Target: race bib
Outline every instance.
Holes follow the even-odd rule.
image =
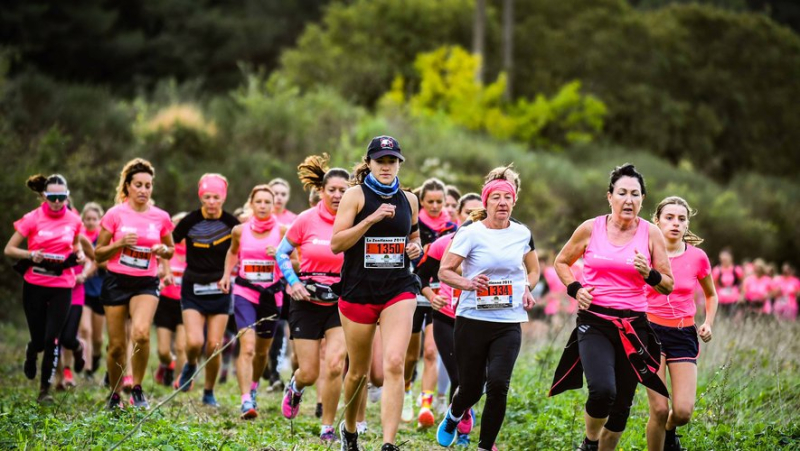
[[[209,295],[214,295],[223,294],[223,292],[215,281],[207,284],[193,284],[193,290],[194,294],[198,296]]]
[[[147,247],[135,246],[127,246],[122,249],[119,262],[121,265],[140,270],[146,270],[149,268],[151,259],[151,249]]]
[[[243,260],[241,264],[242,266],[242,271],[246,280],[253,282],[272,282],[274,279],[274,274],[275,260]]]
[[[404,268],[405,237],[365,237],[364,267],[370,269],[391,269]]]
[[[487,289],[477,291],[477,309],[484,309],[489,310],[511,308],[513,307],[513,286],[511,280],[501,280],[497,281],[489,281]]]
[[[434,294],[434,295],[438,295],[440,291],[440,286],[441,288],[440,282],[436,281],[438,282],[431,282],[429,285]]]
[[[172,271],[173,277],[173,284],[176,286],[180,287],[182,284],[182,279],[184,272],[182,271],[174,270]]]
[[[61,255],[56,254],[42,253],[43,262],[54,263],[63,263],[66,259],[66,257]],[[43,267],[33,266],[32,271],[34,274],[51,277],[56,277],[61,275],[55,271],[49,270]]]

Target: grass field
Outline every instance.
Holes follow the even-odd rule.
[[[684,446],[691,450],[745,450],[800,449],[800,324],[769,321],[734,323],[719,321],[715,328],[714,340],[702,348],[699,366],[698,400],[693,421],[679,431]],[[109,449],[123,439],[147,413],[130,409],[112,414],[104,410],[105,391],[95,382],[81,380],[76,388],[55,394],[56,404],[42,408],[34,402],[38,382],[25,380],[21,370],[27,329],[16,325],[0,323],[0,449]],[[121,444],[120,449],[323,450],[318,440],[319,422],[313,415],[315,393],[308,391],[300,414],[294,422],[280,416],[280,394],[259,394],[259,418],[251,423],[238,420],[239,394],[233,379],[216,390],[222,408],[211,410],[200,405],[200,390],[180,395],[156,412],[128,439]],[[583,439],[582,418],[585,390],[569,392],[554,398],[545,397],[561,350],[572,327],[570,320],[566,327],[543,331],[529,326],[511,385],[507,415],[497,443],[501,450],[571,450]],[[644,388],[640,386],[620,450],[646,449],[644,432],[647,419],[647,402]],[[403,449],[424,450],[442,449],[435,443],[433,430],[417,431],[410,425],[403,425],[398,437]],[[380,449],[379,404],[369,404],[368,416],[371,433],[360,441],[364,450]],[[152,357],[150,374],[143,385],[153,406],[171,394],[165,387],[154,386],[152,375],[158,360]],[[473,434],[473,449],[477,442],[477,429]]]

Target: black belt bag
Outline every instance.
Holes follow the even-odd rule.
[[[45,260],[39,263],[35,263],[30,259],[21,259],[14,263],[12,267],[15,271],[21,275],[23,275],[32,267],[36,267],[42,269],[52,276],[58,276],[62,275],[64,270],[77,266],[82,265],[77,262],[77,254],[72,253],[62,262],[52,262]]]
[[[246,279],[238,276],[235,280],[235,284],[258,292],[259,294],[259,310],[266,318],[273,315],[277,316],[281,313],[277,306],[275,298],[276,293],[283,291],[284,287],[284,283],[280,281],[266,288],[256,285]]]
[[[325,303],[335,303],[339,301],[339,296],[335,291],[331,284],[325,284],[317,282],[311,279],[301,280],[301,281],[308,292],[312,300]],[[322,272],[300,272],[297,277],[340,277],[340,273]]]

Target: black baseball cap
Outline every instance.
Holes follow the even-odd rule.
[[[396,139],[390,136],[383,135],[373,138],[370,143],[367,150],[367,157],[371,159],[377,159],[381,157],[389,155],[398,158],[401,162],[404,161],[400,146]]]

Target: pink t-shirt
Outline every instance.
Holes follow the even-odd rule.
[[[800,279],[794,276],[787,276],[779,275],[774,278],[773,285],[779,292],[780,297],[795,298],[800,290]]]
[[[174,282],[172,285],[166,286],[161,291],[161,296],[171,299],[180,300],[181,296],[181,292],[182,278],[186,268],[186,246],[184,242],[175,245],[175,251],[172,258],[170,260],[170,269],[172,273]]]
[[[741,267],[737,266],[733,266],[726,268],[717,265],[712,272],[712,276],[715,283],[717,293],[720,304],[729,304],[736,303],[740,297],[739,283],[743,280],[743,271]]]
[[[455,311],[456,307],[455,303],[457,299],[454,295],[454,290],[449,285],[439,282],[435,282],[439,284],[438,295],[449,300],[449,303],[442,308],[439,312],[451,318],[455,318]],[[428,257],[441,261],[448,246],[451,242],[455,234],[456,233],[450,233],[439,238],[429,245],[428,252]],[[430,287],[436,291],[435,286]]]
[[[546,266],[543,271],[543,275],[548,285],[550,292],[554,294],[559,294],[566,293],[566,288],[561,281],[558,275],[554,266]]]
[[[332,254],[330,243],[333,233],[333,222],[320,215],[317,207],[313,207],[301,213],[295,220],[286,234],[287,239],[296,245],[300,255],[300,273],[318,272],[325,273],[340,273],[343,264],[344,254]],[[338,282],[341,277],[317,276],[311,277],[319,283],[330,284]],[[300,279],[307,279],[310,277],[304,276]],[[324,205],[321,201],[319,205]]]
[[[708,276],[711,272],[710,262],[706,254],[703,250],[687,244],[686,251],[679,256],[670,258],[672,273],[674,280],[674,287],[671,295],[662,295],[647,284],[645,288],[648,300],[648,312],[663,318],[672,319],[693,318],[696,312],[695,295],[695,289],[699,285],[698,281]]]
[[[115,273],[140,277],[146,276],[153,277],[157,276],[158,268],[156,255],[151,251],[152,246],[161,243],[163,237],[171,233],[174,227],[168,214],[155,206],[150,206],[145,212],[136,212],[126,202],[115,206],[106,212],[101,221],[101,227],[112,234],[112,242],[120,241],[127,233],[137,233],[137,245],[126,247],[116,253],[108,262],[108,271]]]
[[[288,227],[293,224],[296,219],[298,215],[286,209],[282,213],[278,214],[279,213],[273,213],[278,223],[279,223]]]
[[[279,282],[282,275],[275,259],[267,255],[265,250],[267,246],[279,247],[281,239],[281,233],[279,223],[274,226],[264,238],[258,238],[253,235],[251,227],[252,219],[242,225],[238,256],[239,262],[239,271],[237,276],[246,279],[255,285],[262,287],[268,287]],[[233,293],[246,299],[254,304],[258,304],[260,293],[234,283]],[[276,293],[275,298],[277,307],[282,307],[283,293]]]
[[[584,274],[586,287],[595,287],[592,292],[593,304],[604,307],[616,309],[629,309],[642,312],[647,312],[647,299],[644,293],[645,280],[634,267],[635,250],[643,254],[650,264],[649,241],[649,222],[641,218],[633,239],[621,246],[615,245],[609,242],[606,225],[607,221],[606,215],[595,218],[591,238],[584,254]]]
[[[764,302],[769,298],[772,287],[772,279],[767,274],[760,277],[754,274],[752,274],[745,279],[744,284],[744,296],[746,301],[751,302]]]
[[[81,232],[83,226],[80,217],[68,209],[61,218],[53,218],[44,213],[42,206],[25,215],[14,223],[15,230],[27,239],[27,246],[30,251],[41,250],[45,259],[56,262],[63,262],[73,251],[73,244],[77,235]],[[27,270],[24,276],[25,281],[34,285],[56,288],[72,288],[75,284],[76,275],[72,268],[66,269],[59,275],[52,274],[42,268],[34,266]]]

